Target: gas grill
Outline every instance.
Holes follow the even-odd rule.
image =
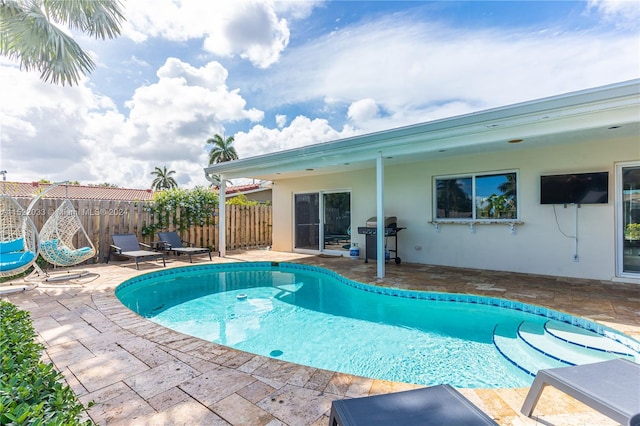
[[[401,264],[401,259],[397,256],[398,252],[397,237],[398,232],[405,228],[397,227],[397,218],[394,216],[384,218],[385,250],[385,261],[394,260],[396,264]],[[365,263],[368,263],[368,259],[377,260],[377,217],[371,217],[366,222],[366,227],[358,227],[358,233],[365,235]],[[393,245],[389,248],[389,239],[393,240]]]

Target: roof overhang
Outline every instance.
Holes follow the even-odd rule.
[[[539,146],[564,144],[605,138],[632,137],[640,134],[640,79],[625,82],[444,119],[358,136],[212,165],[205,168],[205,173],[221,175],[228,179],[241,178],[253,178],[273,180],[323,174],[375,167],[375,161],[380,152],[387,159],[384,164],[395,164],[452,156],[520,149]],[[514,140],[522,140],[522,143],[508,143]]]

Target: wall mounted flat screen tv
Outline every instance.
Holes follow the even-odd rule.
[[[541,204],[604,204],[608,203],[608,172],[596,172],[594,173],[579,173],[541,176],[540,181],[540,200]]]

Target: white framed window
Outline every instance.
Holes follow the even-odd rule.
[[[447,176],[438,176],[433,178],[434,186],[433,190],[434,198],[434,221],[453,221],[457,222],[472,221],[519,221],[518,182],[518,172],[514,170],[506,171],[492,172]]]

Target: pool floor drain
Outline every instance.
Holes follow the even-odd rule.
[[[279,350],[272,350],[269,355],[273,357],[278,357],[282,355],[283,353],[283,351]]]

